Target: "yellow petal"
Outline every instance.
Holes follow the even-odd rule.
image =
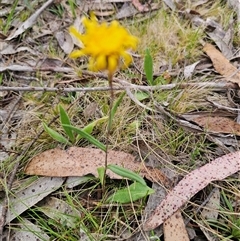
[[[108,64],[107,68],[110,73],[113,74],[117,69],[119,63],[119,59],[116,55],[112,55],[108,57]]]
[[[99,26],[97,19],[93,13],[90,13],[91,17],[90,15],[90,19],[89,19],[85,17],[82,19],[82,22],[86,29],[88,31],[93,28],[97,26],[98,24]]]
[[[79,50],[76,50],[72,52],[69,54],[70,59],[71,58],[76,58],[81,57],[85,55],[83,51]]]
[[[90,14],[90,18],[92,22],[98,23],[97,20],[96,16],[95,16],[94,12],[91,11]]]
[[[96,59],[96,68],[99,70],[103,70],[107,68],[107,63],[108,65],[107,61],[107,57],[104,55],[99,55]]]
[[[74,26],[70,26],[69,30],[70,34],[71,34],[79,40],[82,41],[82,34],[78,32],[78,31]]]
[[[126,52],[122,51],[124,52],[121,52],[122,60],[123,60],[123,64],[122,68],[126,68],[131,64],[132,60],[132,58],[130,54]]]
[[[97,19],[93,13],[91,13],[89,18],[83,18],[82,22],[85,28],[85,32],[82,34],[78,32],[76,28],[72,27],[69,29],[70,33],[82,42],[84,46],[81,50],[77,51],[73,51],[70,55],[70,57],[76,58],[84,55],[89,57],[89,68],[93,71],[103,70],[107,70],[112,75],[118,68],[121,60],[124,63],[119,67],[125,67],[129,66],[132,61],[131,55],[127,53],[127,49],[135,49],[137,45],[138,39],[130,34],[119,22],[113,21],[109,24],[106,22],[99,23]]]
[[[99,70],[97,69],[96,68],[96,62],[95,58],[90,57],[89,59],[88,68],[90,71],[94,71],[95,72]]]
[[[129,38],[129,47],[133,49],[134,51],[137,47],[137,45],[139,41],[137,37],[131,36]]]

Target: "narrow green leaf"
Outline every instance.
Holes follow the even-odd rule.
[[[62,125],[71,129],[75,132],[80,135],[84,138],[86,139],[91,143],[100,149],[106,152],[106,146],[102,143],[89,134],[82,130],[70,125]]]
[[[7,18],[4,22],[5,22],[5,26],[3,27],[2,25],[2,30],[5,35],[11,26],[11,24],[14,19],[14,15],[16,12],[16,8],[18,4],[19,0],[15,0],[14,3],[12,0],[11,4],[11,8]]]
[[[148,84],[152,86],[153,84],[154,86],[153,79],[153,60],[149,50],[147,49],[145,54],[144,63],[144,69],[148,83]]]
[[[44,130],[55,140],[62,143],[66,144],[70,144],[68,140],[63,136],[54,130],[49,127],[44,123],[43,124]]]
[[[71,125],[71,123],[68,115],[61,105],[59,105],[60,117],[61,125],[62,125],[64,130],[68,136],[72,143],[73,141],[74,143],[74,136],[72,130],[68,128],[63,126],[63,124],[70,125]]]
[[[147,186],[137,182],[135,182],[128,187],[118,190],[112,195],[107,199],[107,202],[116,202],[124,204],[125,203],[129,203],[140,199],[145,197],[146,196],[154,193],[154,190],[151,188]]]
[[[100,180],[101,185],[103,185],[105,176],[104,177],[105,171],[105,167],[99,167],[98,169],[97,167],[98,175],[98,176]]]
[[[118,166],[114,164],[109,164],[107,167],[107,169],[111,170],[113,172],[118,175],[129,179],[135,181],[139,183],[141,183],[141,184],[146,186],[147,185],[144,179],[138,174],[134,172],[123,167]]]
[[[90,123],[86,126],[83,128],[82,127],[82,131],[87,132],[85,133],[91,134],[95,126],[100,123],[105,121],[105,120],[109,118],[106,116],[104,117],[103,117],[94,121]],[[83,137],[80,135],[78,135],[76,139],[76,141],[78,141]]]
[[[125,96],[126,92],[125,92],[121,93],[121,94],[118,99],[114,102],[113,107],[111,111],[111,112],[113,118],[116,112],[118,107],[122,101],[123,97]]]
[[[113,106],[110,112],[109,126],[111,127],[112,125],[112,121],[116,112],[118,107],[122,101],[123,97],[125,96],[126,92],[123,92],[119,97],[113,104]]]

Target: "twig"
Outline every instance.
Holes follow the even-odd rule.
[[[29,86],[25,87],[4,87],[0,86],[0,92],[3,91],[17,91],[22,92],[31,91],[50,92],[65,92],[63,93],[70,92],[85,92],[104,91],[108,91],[112,89],[109,87],[91,87],[75,88],[71,88],[53,87],[33,87]],[[123,87],[113,87],[114,90],[121,90],[126,89]]]
[[[225,81],[221,82],[213,82],[193,83],[184,83],[168,84],[164,85],[148,86],[138,85],[132,84],[124,80],[118,79],[119,78],[114,78],[113,80],[123,86],[127,86],[129,89],[133,89],[145,91],[164,90],[169,90],[177,88],[179,89],[192,88],[207,88],[211,89],[215,91],[230,89],[237,89],[240,87],[234,83],[229,82]]]
[[[169,90],[177,88],[179,89],[192,88],[208,88],[213,90],[214,91],[220,91],[228,89],[239,89],[238,85],[235,84],[230,82],[221,82],[217,83],[215,82],[193,83],[169,84],[165,85],[149,86],[137,85],[129,83],[126,81],[117,78],[113,78],[113,81],[118,83],[122,86],[117,87],[113,87],[113,90],[125,90],[126,88],[131,89],[142,91],[148,91],[165,90]],[[112,89],[109,86],[107,87],[89,87],[75,88],[53,87],[35,87],[31,86],[23,87],[10,87],[0,86],[0,92],[3,91],[18,91],[22,92],[31,91],[54,92],[83,92],[104,91],[108,91]]]
[[[207,100],[208,101],[213,104],[213,105],[219,109],[234,111],[238,112],[240,109],[238,108],[232,108],[227,106],[223,106],[223,105],[217,103],[217,102],[210,100],[210,98],[206,98]]]
[[[214,90],[237,89],[240,87],[237,84],[229,82],[226,78],[223,78],[223,82],[214,82],[192,83],[182,83],[152,86],[141,86],[132,84],[124,80],[117,78],[112,78],[113,82],[116,82],[123,86],[127,86],[130,88],[134,88],[137,90],[149,91],[156,90],[170,90],[176,88],[185,89],[183,88],[191,87],[210,88]],[[41,72],[48,71],[59,72],[70,73],[76,76],[76,71],[74,68],[68,67],[35,67],[19,65],[10,65],[8,66],[0,66],[0,72],[10,71],[21,72],[37,72],[35,71]],[[108,79],[108,75],[103,73],[98,73],[85,70],[79,70],[82,75],[87,75],[105,79]],[[96,91],[94,90],[81,90],[85,88],[82,88],[71,90],[74,88],[63,88],[62,92],[81,91]],[[19,89],[15,91],[32,91],[24,88],[29,88],[30,87],[14,87]],[[57,91],[58,88],[51,90],[46,88],[48,87],[43,87],[43,89],[35,91]],[[0,87],[0,91],[6,91],[9,89],[2,89],[7,87]],[[34,88],[40,88],[39,86]],[[8,90],[13,90],[12,88]]]
[[[135,103],[143,108],[151,111],[154,112],[154,109],[151,108],[141,103],[134,95],[134,93],[133,95],[129,88],[126,88],[126,92],[130,99]]]

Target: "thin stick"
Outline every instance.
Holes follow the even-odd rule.
[[[0,92],[5,91],[18,91],[22,92],[29,91],[55,92],[85,92],[104,91],[121,90],[125,90],[126,88],[131,89],[144,91],[167,90],[171,90],[176,88],[180,89],[191,88],[208,88],[214,91],[224,91],[227,89],[237,89],[239,88],[237,84],[229,82],[223,81],[225,82],[214,82],[192,83],[180,83],[163,85],[151,86],[136,85],[120,79],[116,78],[112,78],[112,81],[110,82],[108,87],[91,87],[73,88],[51,87],[35,87],[31,86],[21,87],[10,87],[0,86]],[[113,81],[116,82],[122,86],[117,87],[113,87]]]

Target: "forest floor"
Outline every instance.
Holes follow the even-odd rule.
[[[190,1],[154,0],[150,1],[120,0],[97,1],[91,0],[39,1],[17,0],[10,2],[1,0],[0,13],[0,203],[0,240],[133,240],[164,240],[168,241],[191,240],[197,241],[240,240],[240,154],[239,150],[240,122],[240,88],[240,5],[238,0],[227,1],[217,0]],[[137,50],[129,50],[133,60],[129,67],[115,72],[110,86],[108,74],[103,71],[93,72],[88,69],[88,56],[72,60],[68,55],[74,50],[85,47],[70,34],[69,27],[73,25],[80,33],[84,33],[83,17],[89,17],[90,12],[94,13],[100,23],[117,21],[132,35],[138,38]],[[109,36],[101,36],[93,41],[97,45]]]

